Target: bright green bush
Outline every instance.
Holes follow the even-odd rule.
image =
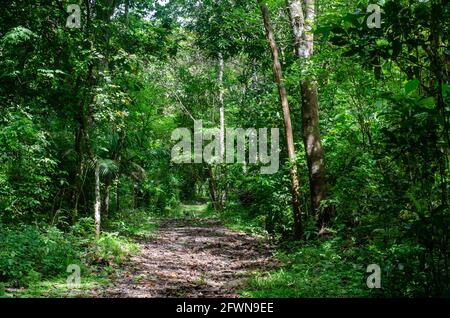
[[[138,251],[137,245],[126,239],[120,236],[116,233],[103,233],[102,235],[93,249],[93,255],[97,262],[105,263],[109,265],[120,264],[126,261],[129,255]]]

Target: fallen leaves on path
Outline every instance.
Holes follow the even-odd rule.
[[[261,238],[233,231],[223,227],[217,220],[201,219],[164,220],[160,228],[152,239],[144,238],[139,242],[141,253],[131,259],[130,263],[122,274],[117,274],[113,281],[113,285],[103,292],[105,297],[133,297],[137,298],[162,297],[237,297],[236,291],[244,286],[247,278],[252,271],[259,270],[266,270],[278,265],[272,257],[273,250],[269,243]]]

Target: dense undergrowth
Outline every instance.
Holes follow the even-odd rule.
[[[270,224],[270,219],[260,212],[237,205],[232,205],[217,214],[209,205],[202,215],[219,219],[228,227],[234,230],[265,237],[273,242],[276,247],[275,257],[280,261],[281,266],[268,272],[255,271],[249,281],[247,287],[240,291],[242,296],[260,298],[299,297],[426,297],[431,290],[427,284],[430,279],[430,274],[420,271],[421,261],[420,256],[426,257],[426,252],[413,240],[382,240],[380,235],[375,235],[371,238],[362,239],[360,233],[348,228],[339,228],[330,235],[325,237],[317,237],[317,233],[312,233],[310,239],[298,242],[292,240],[281,233],[266,231]],[[372,264],[377,264],[381,270],[381,288],[369,288],[367,284],[368,278],[372,272],[367,272],[367,267]],[[436,282],[435,287],[442,296],[448,295],[448,288],[443,281],[440,285]],[[440,261],[435,256],[434,261]]]
[[[0,244],[2,248],[0,252],[0,297],[83,297],[94,296],[110,283],[110,275],[116,271],[129,260],[130,256],[139,252],[138,246],[135,242],[136,237],[149,237],[156,227],[156,222],[151,214],[143,210],[127,211],[126,217],[122,217],[118,220],[112,220],[105,225],[105,229],[98,240],[95,239],[92,218],[82,218],[75,224],[63,230],[55,226],[24,225],[10,226],[0,225]],[[78,265],[80,269],[80,283],[76,286],[67,284],[67,280],[73,271],[68,270],[68,265]]]
[[[264,237],[272,241],[276,247],[275,257],[280,261],[281,266],[268,272],[254,271],[245,288],[239,291],[243,297],[399,297],[425,296],[425,292],[419,293],[426,276],[415,271],[416,261],[412,256],[420,252],[414,250],[414,246],[404,244],[392,245],[387,251],[375,241],[363,243],[354,237],[336,233],[330,237],[314,238],[300,242],[292,241],[279,234],[271,234],[266,230],[267,220],[256,212],[236,205],[217,213],[210,206],[198,204],[196,205],[181,205],[169,211],[157,214],[142,210],[126,211],[114,220],[109,220],[99,240],[94,239],[92,218],[82,218],[74,225],[62,230],[54,226],[23,225],[11,227],[0,224],[0,282],[0,297],[86,297],[99,295],[111,282],[110,277],[124,266],[132,254],[140,253],[135,239],[150,238],[158,225],[158,220],[166,218],[217,219],[231,229]],[[365,283],[369,274],[366,271],[367,265],[373,263],[379,264],[382,269],[381,289],[369,289]],[[75,288],[67,285],[67,267],[71,264],[79,265],[81,269],[81,284]]]
[[[92,295],[108,284],[108,278],[132,254],[137,252],[135,238],[151,236],[157,225],[155,218],[176,217],[215,217],[232,229],[271,237],[278,245],[277,257],[285,263],[278,271],[256,274],[244,296],[301,296],[450,297],[450,23],[450,2],[445,0],[414,1],[410,0],[317,0],[315,19],[306,19],[315,37],[309,36],[314,53],[307,59],[299,57],[297,34],[308,34],[295,29],[289,11],[315,1],[274,0],[261,7],[259,1],[129,0],[106,1],[92,0],[78,1],[82,14],[81,29],[67,27],[66,1],[10,1],[0,13],[0,296]],[[217,136],[209,136],[208,129],[279,129],[279,140],[263,151],[261,137],[257,145],[243,135],[244,145],[221,153]],[[82,289],[67,291],[66,282],[70,263],[81,266]],[[368,265],[377,264],[381,272],[381,289],[367,289]],[[382,13],[380,28],[368,28],[368,6],[378,1]],[[207,155],[214,148],[232,162],[225,165],[198,158],[197,153]],[[280,55],[277,63],[266,39],[269,24]],[[210,202],[214,209],[179,206],[181,202]],[[273,174],[261,174],[270,153],[275,170]],[[202,121],[202,138],[196,138],[196,121]],[[274,78],[273,66],[279,64],[281,70]],[[250,155],[250,148],[258,148],[258,156]],[[103,232],[96,241],[94,231]]]

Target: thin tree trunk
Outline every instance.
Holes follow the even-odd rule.
[[[112,178],[109,174],[109,176],[107,176],[105,181],[103,198],[102,211],[104,217],[107,218],[109,214],[109,210],[110,192],[110,188],[112,180]]]
[[[83,136],[83,132],[81,126],[77,132],[75,138],[75,151],[77,155],[77,170],[75,174],[74,187],[72,197],[73,206],[72,221],[74,223],[76,222],[78,215],[78,209],[79,199],[81,194],[82,182],[84,171],[84,157]]]
[[[76,119],[79,125],[78,131],[75,136],[75,149],[77,156],[77,169],[75,177],[74,192],[72,197],[73,207],[73,222],[76,221],[78,214],[79,202],[83,189],[85,170],[85,153],[89,153],[89,136],[87,132],[89,121],[88,116],[90,115],[85,111],[90,95],[85,92],[89,90],[86,88],[83,94],[83,98],[76,115]],[[89,66],[85,82],[89,88],[92,79],[93,65]]]
[[[255,91],[258,87],[258,75],[256,63],[256,59],[253,59],[252,62],[253,66],[252,77],[252,86]]]
[[[222,53],[219,53],[219,71],[218,75],[219,91],[219,101],[220,123],[220,159],[221,163],[224,163],[225,153],[225,124],[224,101],[224,87],[223,83],[224,69],[224,61]]]
[[[212,166],[209,166],[208,168],[209,176],[209,180],[208,182],[209,186],[209,190],[211,199],[213,206],[214,209],[217,210],[219,209],[218,202],[217,193],[217,189],[214,176],[214,172]]]
[[[297,167],[295,161],[295,150],[291,120],[290,116],[290,112],[287,95],[282,76],[282,72],[281,65],[279,61],[278,50],[274,37],[272,28],[270,22],[268,9],[266,5],[262,5],[261,9],[265,27],[267,40],[272,51],[273,65],[273,70],[278,88],[282,110],[283,110],[286,141],[290,163],[291,190],[294,222],[294,235],[295,239],[301,239],[303,233],[301,217],[299,186],[299,182],[297,172]]]
[[[448,119],[446,115],[446,105],[443,94],[443,86],[445,82],[446,72],[444,58],[440,55],[441,39],[439,31],[441,27],[438,17],[440,5],[436,3],[432,5],[432,15],[434,18],[430,26],[432,36],[431,39],[430,46],[425,49],[430,61],[430,72],[432,75],[433,80],[433,85],[430,85],[430,89],[435,85],[434,81],[436,81],[436,90],[431,89],[434,95],[435,95],[437,110],[442,117],[443,127],[442,136],[447,144],[441,151],[436,149],[437,153],[442,153],[439,159],[439,165],[441,180],[441,202],[442,206],[446,206],[448,200],[447,196],[448,187],[447,182],[449,175],[449,167],[448,156],[450,148],[450,140],[448,123]]]
[[[128,25],[129,14],[129,10],[130,0],[125,0],[125,14],[126,22]]]
[[[119,193],[120,187],[120,181],[119,177],[116,178],[115,199],[115,212],[117,213],[120,209],[120,197]]]
[[[137,209],[139,205],[138,198],[138,193],[139,187],[137,182],[136,180],[133,184],[133,209]]]
[[[94,207],[95,229],[95,233],[96,239],[99,239],[100,235],[101,217],[101,206],[100,185],[100,171],[99,173],[100,167],[98,160],[95,164],[95,202]]]
[[[224,84],[223,80],[224,74],[224,61],[223,54],[219,52],[219,72],[218,76],[219,90],[219,97],[220,129],[220,169],[219,167],[220,174],[220,178],[222,182],[218,197],[218,202],[221,210],[225,205],[226,195],[226,186],[224,181],[226,177],[225,154],[225,120],[224,97]]]
[[[324,232],[327,225],[331,217],[332,207],[328,207],[320,211],[321,201],[327,197],[328,185],[326,177],[324,154],[322,146],[319,125],[319,105],[318,100],[317,85],[314,80],[306,78],[302,78],[300,83],[302,100],[301,104],[302,116],[302,135],[307,159],[307,163],[309,174],[310,191],[312,207],[317,217],[321,233]],[[295,52],[303,66],[312,57],[314,50],[314,37],[312,29],[315,19],[315,0],[303,0],[303,6],[301,0],[288,0],[289,14],[294,38]]]
[[[121,152],[124,145],[125,139],[125,133],[122,129],[119,133],[119,143],[115,153],[114,157],[117,162],[118,169],[116,178],[115,182],[116,186],[115,193],[115,212],[117,213],[120,209],[120,179],[121,171],[122,159]]]

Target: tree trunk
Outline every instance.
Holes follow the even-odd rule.
[[[320,229],[323,233],[331,217],[331,208],[327,208],[320,212],[320,205],[322,200],[326,198],[328,185],[326,179],[323,149],[321,145],[319,125],[318,105],[316,83],[309,81],[303,81],[301,85],[301,90],[303,98],[302,107],[302,115],[303,137],[307,159],[310,181],[310,186],[311,200],[313,209],[317,215]]]
[[[124,146],[125,138],[125,133],[122,129],[119,133],[119,143],[115,153],[114,157],[117,163],[118,169],[115,182],[116,186],[115,193],[115,212],[117,213],[120,209],[120,179],[121,171],[122,159],[121,152]]]
[[[120,188],[120,178],[118,177],[116,178],[115,187],[115,212],[117,213],[120,209],[120,196],[119,192]]]
[[[110,188],[112,180],[112,176],[108,175],[105,180],[104,192],[103,197],[102,212],[104,217],[107,218],[108,218],[109,212],[110,192]]]
[[[293,137],[293,133],[290,115],[290,112],[287,95],[282,76],[282,70],[278,55],[278,49],[273,35],[273,31],[270,22],[268,9],[266,5],[262,5],[261,9],[263,17],[267,40],[271,49],[273,61],[273,71],[278,88],[281,105],[283,111],[285,132],[286,142],[288,150],[288,157],[291,165],[290,169],[292,201],[294,220],[294,235],[295,239],[301,239],[303,233],[301,217],[301,213],[299,196],[299,184],[295,159],[295,149]]]
[[[221,210],[225,206],[226,194],[226,186],[224,181],[226,177],[225,154],[225,121],[224,98],[224,85],[223,81],[224,73],[224,61],[223,54],[219,52],[219,72],[218,76],[219,90],[219,97],[220,129],[220,166],[219,171],[220,175],[220,179],[222,182],[218,195],[218,205]]]
[[[126,22],[128,25],[129,13],[130,0],[125,0],[125,14]]]
[[[72,195],[73,210],[72,217],[72,222],[75,223],[78,217],[78,207],[80,195],[81,195],[84,171],[84,158],[83,135],[83,131],[81,126],[77,131],[75,138],[75,150],[77,157],[77,165],[75,175],[74,183],[74,187]]]
[[[133,209],[137,209],[139,206],[139,186],[136,180],[133,184]]]
[[[82,101],[75,116],[75,118],[79,125],[78,129],[75,135],[75,150],[77,157],[77,165],[74,184],[74,191],[72,196],[73,208],[73,221],[75,224],[78,214],[79,202],[83,188],[86,169],[85,166],[85,153],[89,153],[89,140],[87,131],[89,122],[88,115],[85,110],[90,97],[86,89],[83,93]],[[85,81],[87,87],[89,87],[92,79],[93,67],[91,64],[88,69],[87,75]]]
[[[214,176],[214,172],[212,166],[208,166],[209,178],[208,182],[209,186],[209,190],[211,199],[213,206],[214,209],[217,210],[219,209],[218,202],[217,193],[217,189]]]
[[[222,53],[219,53],[219,72],[218,76],[219,92],[219,99],[220,127],[220,162],[224,164],[225,152],[225,124],[224,101],[224,87],[223,83],[224,69],[224,61]]]
[[[99,239],[100,234],[101,218],[101,212],[100,214],[101,209],[100,184],[100,171],[99,173],[100,167],[98,160],[95,164],[95,202],[94,207],[95,229],[95,233],[96,239]]]
[[[302,131],[303,140],[307,159],[307,163],[309,174],[311,202],[314,213],[317,215],[319,226],[322,234],[330,219],[332,211],[332,207],[328,207],[320,211],[320,205],[322,200],[326,198],[328,189],[328,184],[326,178],[326,174],[324,156],[321,140],[319,125],[319,105],[318,100],[317,85],[314,80],[302,77],[300,85],[301,89]],[[312,57],[314,50],[314,36],[312,30],[315,19],[315,0],[303,0],[303,7],[301,0],[289,0],[288,3],[290,20],[294,38],[295,52],[302,65],[306,65],[306,62]]]

